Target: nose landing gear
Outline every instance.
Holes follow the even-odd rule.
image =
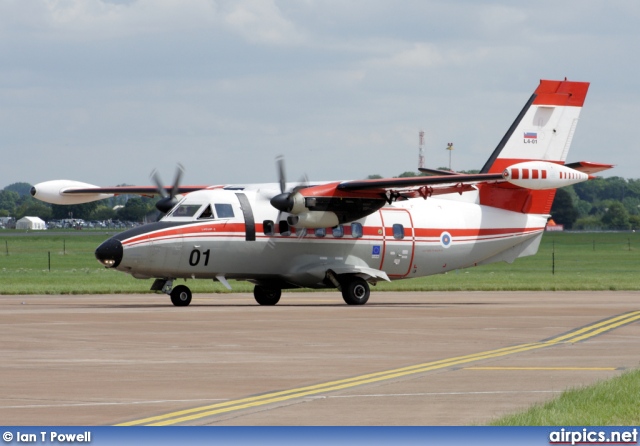
[[[151,288],[152,291],[160,291],[170,296],[172,302],[174,306],[187,306],[191,303],[192,297],[192,292],[186,285],[179,285],[174,288],[173,285],[173,279],[156,279]]]

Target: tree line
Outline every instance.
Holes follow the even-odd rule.
[[[640,179],[626,179],[619,177],[599,178],[559,189],[556,194],[551,211],[552,217],[556,223],[565,225],[565,229],[586,230],[621,230],[640,229]],[[25,216],[37,216],[45,220],[74,218],[79,219],[104,221],[108,220],[141,221],[147,216],[156,212],[155,199],[143,197],[122,195],[99,201],[77,205],[53,205],[34,199],[30,194],[31,184],[21,182],[9,185],[0,192],[0,217],[13,217],[17,220]],[[397,177],[413,177],[421,174],[409,171],[401,174]],[[371,175],[367,178],[381,178],[381,175]],[[468,171],[463,173],[477,173],[477,171]]]

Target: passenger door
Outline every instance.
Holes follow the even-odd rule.
[[[388,208],[380,210],[382,224],[382,228],[384,236],[382,269],[391,277],[399,278],[408,275],[411,270],[413,259],[415,239],[411,214],[406,209],[398,208]]]

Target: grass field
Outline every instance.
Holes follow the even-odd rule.
[[[640,290],[640,233],[545,233],[537,255],[516,260],[513,264],[501,263],[486,265],[429,277],[378,284],[375,291],[520,290]],[[95,247],[110,236],[103,233],[34,233],[24,236],[0,235],[0,294],[81,294],[138,293],[148,292],[152,280],[137,280],[126,274],[106,269],[99,265],[94,256]],[[228,292],[221,284],[207,280],[191,280],[189,285],[193,292]],[[254,288],[249,283],[231,281],[234,291],[249,292]]]
[[[638,408],[638,397],[640,393],[640,370],[634,370],[623,374],[615,378],[582,388],[574,389],[563,392],[561,396],[547,403],[535,405],[523,412],[509,415],[494,421],[491,425],[508,426],[602,426],[616,425],[623,426],[636,426],[640,424],[640,412]]]

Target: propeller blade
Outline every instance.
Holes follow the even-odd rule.
[[[167,193],[161,180],[158,172],[155,168],[151,173],[150,176],[156,185],[160,196],[164,198],[168,197]]]
[[[179,187],[182,175],[183,175],[184,171],[184,167],[179,163],[178,163],[175,177],[173,185],[170,196],[173,198],[178,194]]]
[[[166,213],[176,205],[178,201],[175,197],[178,195],[180,183],[185,168],[180,164],[178,164],[174,181],[169,194],[168,194],[164,185],[163,184],[159,174],[155,168],[150,175],[157,187],[159,195],[162,196],[160,200],[156,202],[156,207],[161,213]]]
[[[286,178],[284,160],[284,156],[281,155],[276,158],[278,174],[279,179],[280,191],[282,193],[284,193],[286,188]]]
[[[304,174],[299,180],[297,185],[292,189],[291,193],[294,194],[299,191],[309,186],[309,182],[308,178],[306,174]]]

